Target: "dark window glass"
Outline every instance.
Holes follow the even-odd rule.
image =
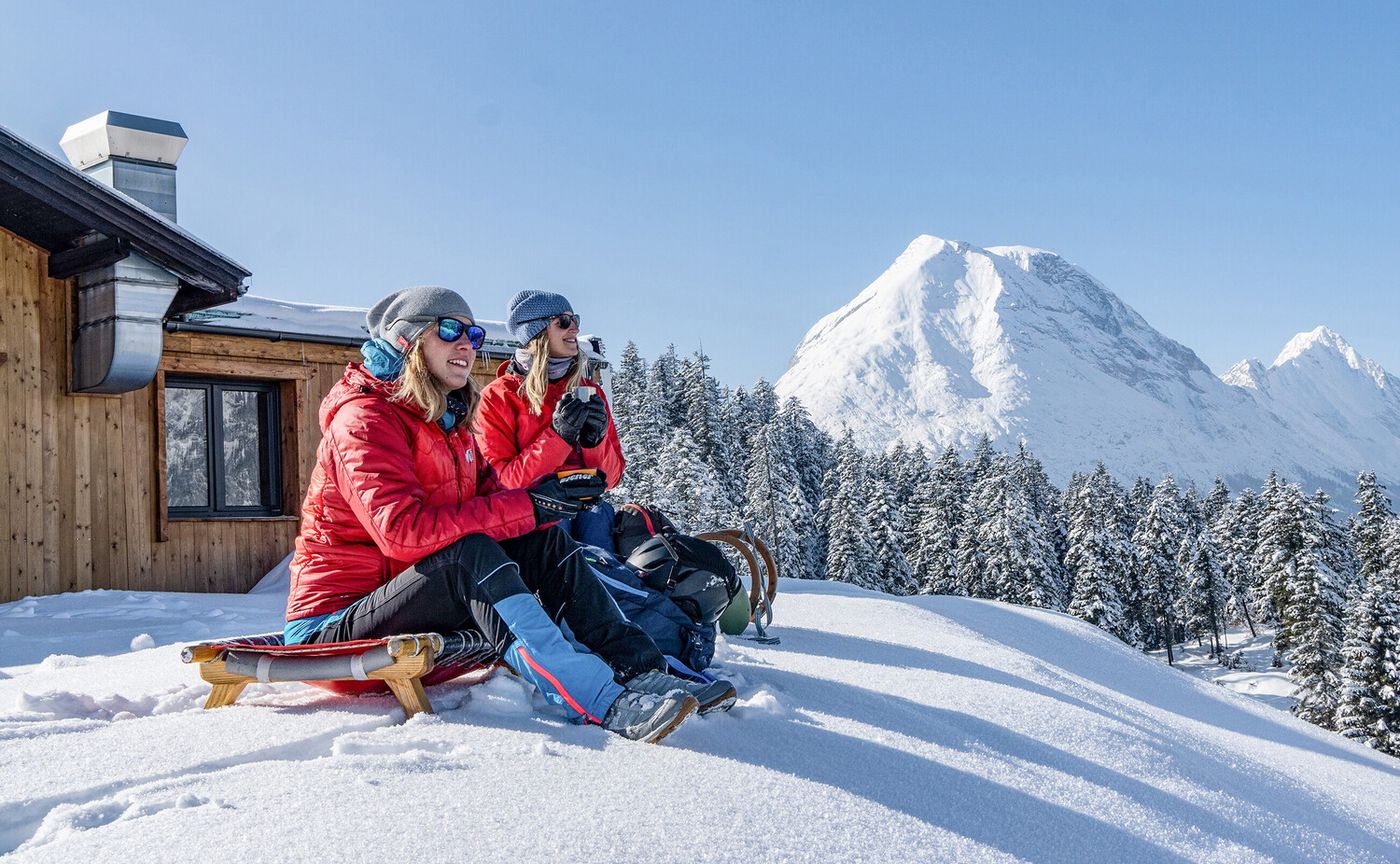
[[[171,376],[166,379],[165,395],[169,514],[174,517],[218,517],[276,515],[281,513],[280,487],[281,481],[278,440],[279,412],[277,384],[181,378]]]

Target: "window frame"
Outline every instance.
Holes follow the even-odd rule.
[[[276,517],[288,515],[285,509],[281,385],[277,380],[213,377],[198,375],[166,373],[161,391],[162,411],[170,388],[201,390],[205,392],[205,419],[208,432],[205,453],[205,463],[209,484],[209,504],[197,507],[172,506],[165,494],[166,516],[172,520],[207,520]],[[264,398],[259,398],[259,448],[265,457],[259,463],[260,480],[265,503],[254,505],[228,505],[223,503],[226,495],[226,474],[223,453],[224,438],[223,395],[224,391],[253,392]],[[161,447],[165,447],[169,430],[168,420],[161,431]],[[170,465],[165,463],[164,487],[168,488]]]

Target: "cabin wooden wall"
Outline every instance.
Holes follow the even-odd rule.
[[[242,336],[167,332],[160,371],[150,386],[121,396],[70,395],[71,283],[47,278],[46,253],[0,228],[0,463],[4,463],[0,500],[0,603],[31,595],[95,589],[245,592],[292,549],[300,508],[320,437],[316,414],[320,402],[349,361],[360,359],[357,348]],[[172,521],[165,517],[163,390],[165,373],[281,381],[282,445],[286,517]],[[479,381],[489,381],[494,365],[482,360],[475,372]]]

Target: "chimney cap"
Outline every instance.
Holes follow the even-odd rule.
[[[188,139],[179,123],[109,110],[100,113],[67,128],[59,143],[73,167],[83,169],[115,157],[174,167]]]

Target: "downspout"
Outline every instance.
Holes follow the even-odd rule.
[[[77,275],[76,282],[72,388],[73,392],[115,394],[141,389],[153,380],[161,359],[165,316],[180,287],[177,276],[135,253],[109,265]],[[144,205],[172,222],[176,220],[175,164],[188,138],[177,123],[107,111],[69,127],[60,143],[73,166]],[[97,234],[87,242],[99,242],[104,239]]]

